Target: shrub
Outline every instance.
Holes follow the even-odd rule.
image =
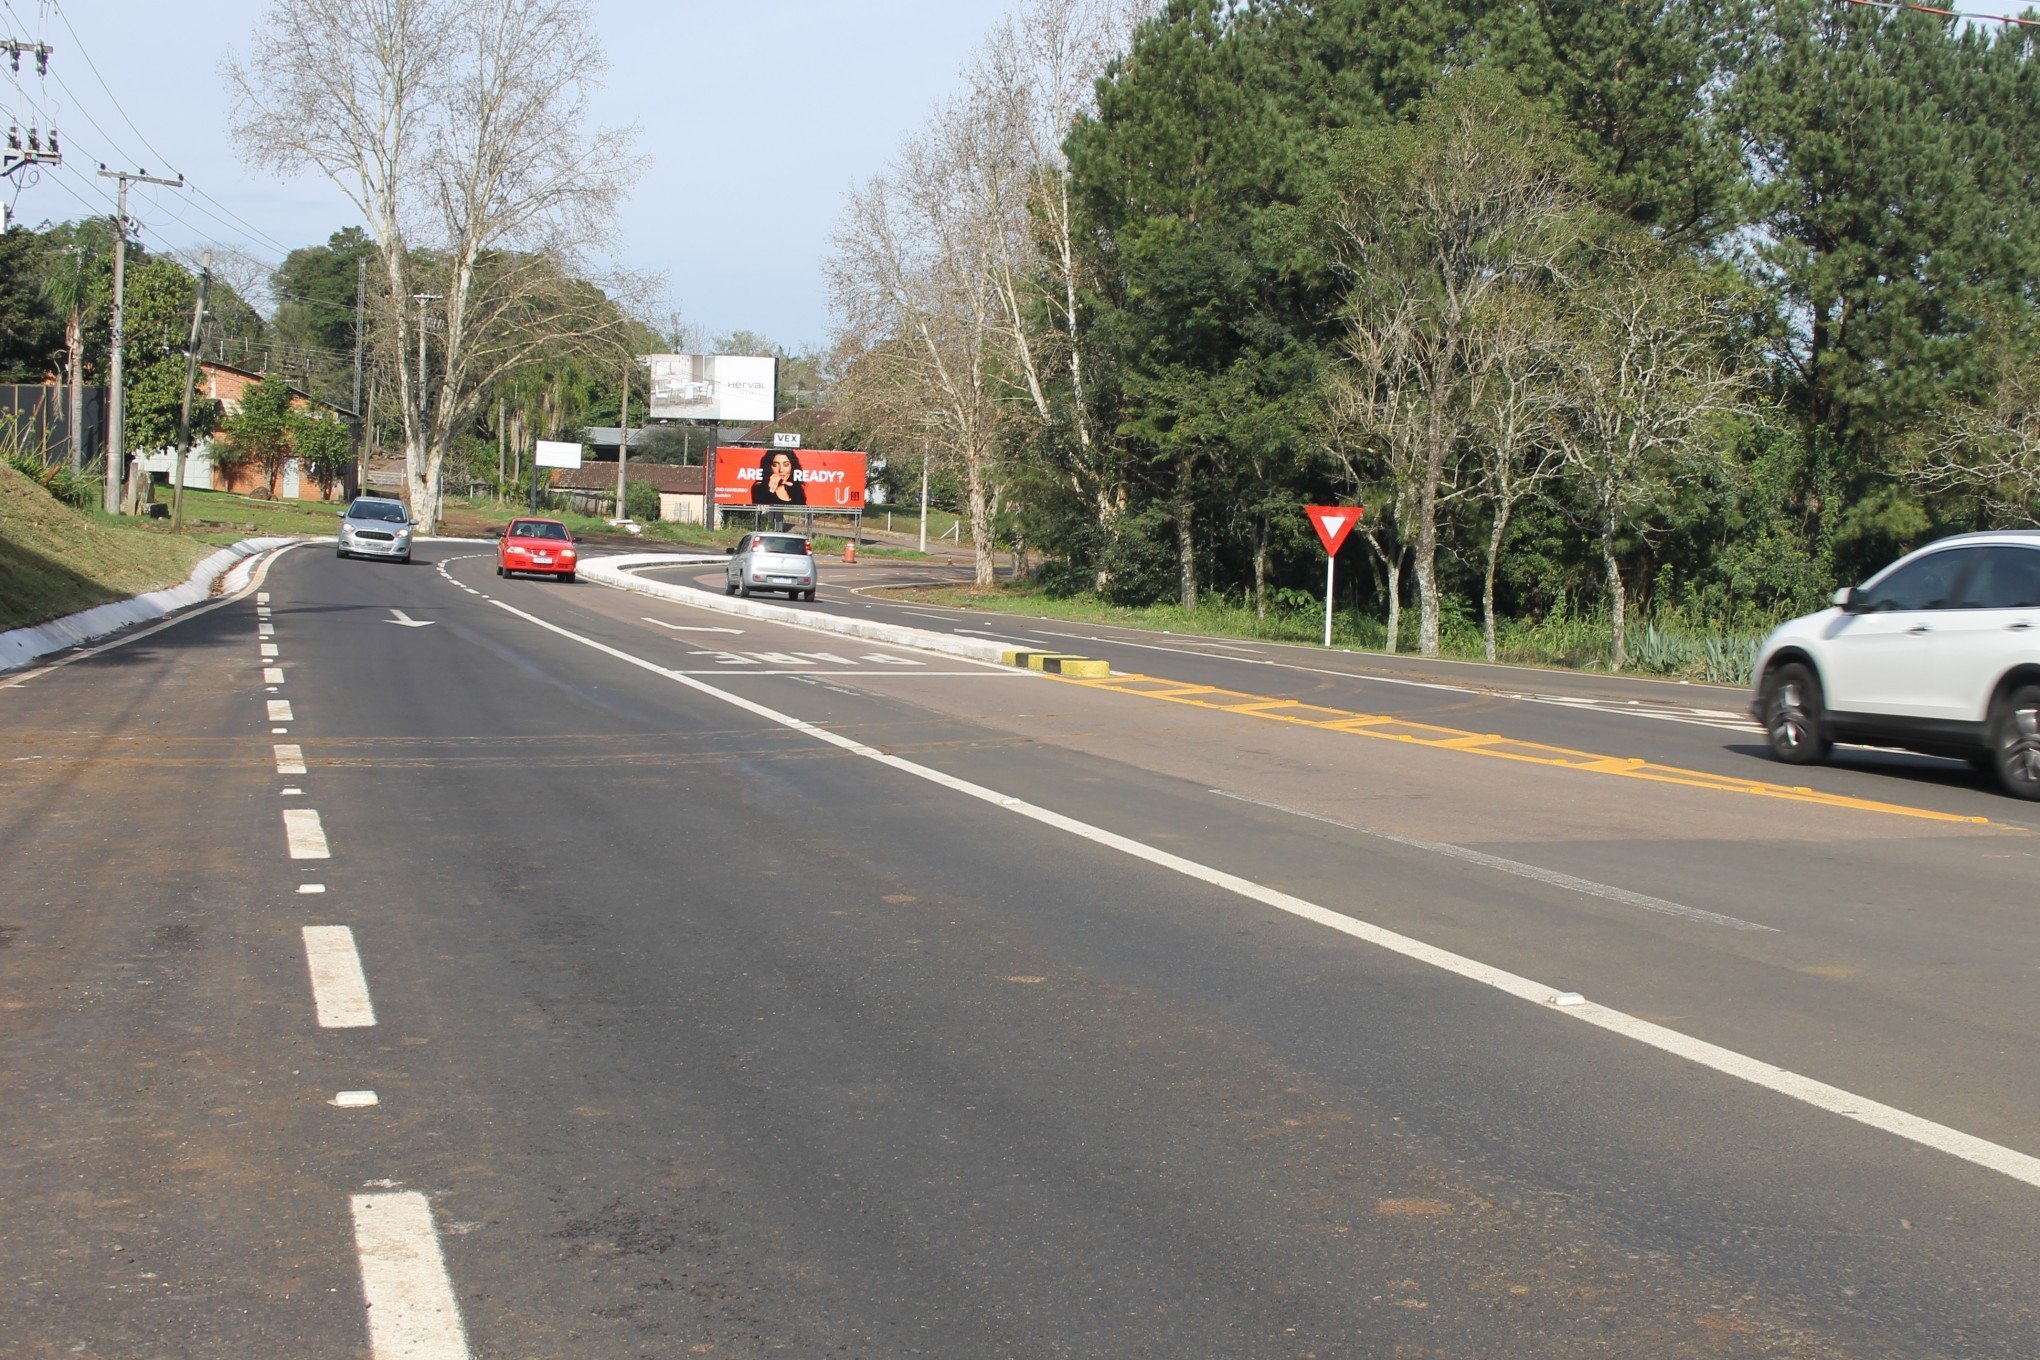
[[[653,522],[660,519],[660,498],[656,487],[647,482],[627,480],[625,486],[624,516],[639,522]]]

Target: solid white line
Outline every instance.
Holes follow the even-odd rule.
[[[1569,991],[1532,980],[1063,815],[893,755],[574,632],[498,601],[494,605],[543,629],[836,748],[1105,847],[1510,995],[1559,1016],[1584,1022],[1730,1076],[2040,1188],[2040,1159],[1653,1023],[1593,1003],[1555,1005],[1555,998]]]
[[[351,1204],[367,1314],[371,1354],[375,1360],[467,1360],[470,1354],[457,1302],[425,1194],[402,1191],[352,1195]]]
[[[294,808],[282,810],[290,856],[292,860],[330,859],[330,851],[318,811],[312,809]]]
[[[286,723],[294,721],[291,703],[286,700],[267,700],[267,707],[268,720],[274,723]]]
[[[1697,908],[1614,886],[1448,843],[1438,843],[1353,824],[1270,801],[1218,789],[1210,790],[1215,795],[1327,824],[1360,834],[1591,896],[1656,913],[1744,931],[1777,933],[1777,928]]]
[[[319,1026],[326,1028],[354,1028],[375,1026],[376,1020],[364,973],[351,929],[345,926],[303,926],[302,933]]]
[[[303,775],[307,773],[301,746],[293,744],[278,744],[273,746],[273,750],[276,763],[276,772],[281,775]]]

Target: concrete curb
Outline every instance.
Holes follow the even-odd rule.
[[[604,585],[654,596],[713,611],[770,622],[787,623],[864,640],[898,645],[995,664],[1014,664],[1006,659],[1011,651],[994,642],[952,636],[881,622],[845,618],[746,600],[632,576],[627,569],[641,567],[722,564],[728,555],[647,553],[582,559],[578,575]]]
[[[245,587],[260,555],[300,541],[293,537],[247,539],[202,558],[185,583],[125,600],[112,601],[62,618],[0,634],[0,672],[12,671],[51,654],[94,642],[131,627],[154,621],[213,598],[215,591],[227,595]]]

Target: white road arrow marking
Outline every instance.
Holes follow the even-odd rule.
[[[733,635],[741,635],[744,629],[707,626],[686,626],[673,624],[647,616],[641,616],[643,621],[675,631],[728,634]]]
[[[426,621],[414,620],[401,610],[392,608],[393,618],[385,621],[412,628],[431,626],[434,621]]]

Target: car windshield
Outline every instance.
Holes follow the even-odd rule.
[[[790,536],[760,535],[756,541],[756,550],[763,552],[796,555],[807,555],[807,543],[802,537]]]
[[[565,540],[568,536],[565,527],[558,523],[535,521],[513,523],[509,536],[516,537],[538,539]]]
[[[402,524],[408,518],[404,508],[399,502],[360,500],[349,505],[348,517],[352,519],[382,521]]]

